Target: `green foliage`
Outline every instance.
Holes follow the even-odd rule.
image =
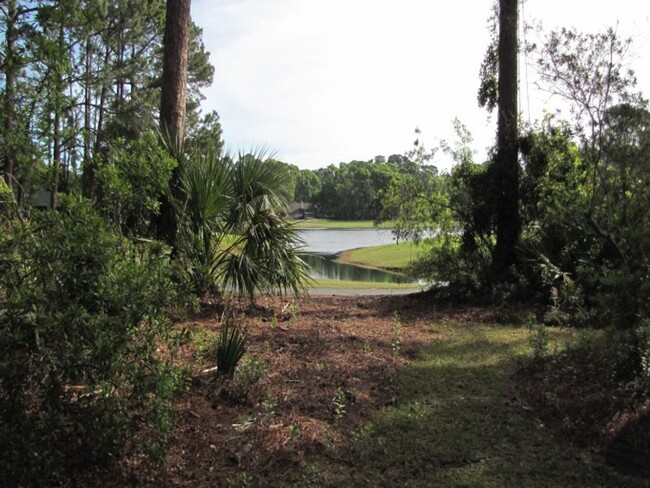
[[[82,171],[85,196],[94,197],[98,186],[95,180],[96,165],[108,164],[104,156],[115,139],[137,141],[141,135],[156,128],[159,113],[165,5],[165,1],[45,0],[40,1],[14,0],[0,8],[0,23],[3,34],[0,38],[0,51],[3,55],[0,71],[3,80],[9,81],[10,89],[2,91],[2,109],[8,109],[11,128],[0,135],[3,149],[10,152],[14,161],[13,179],[18,183],[17,199],[21,204],[36,188],[43,187],[67,193],[78,190]],[[201,38],[202,31],[192,24],[189,45],[187,114],[189,127],[201,127],[197,138],[219,135],[217,116],[208,116],[199,124],[198,105],[202,98],[200,91],[212,82],[213,70]]]
[[[345,415],[347,407],[347,400],[346,393],[343,387],[339,387],[335,396],[332,401],[333,411],[334,409],[334,416],[336,420],[339,420]]]
[[[497,27],[498,23],[499,5],[495,0],[492,7],[492,12],[488,20],[488,30],[490,34],[490,42],[487,47],[480,69],[479,76],[479,87],[477,95],[478,104],[491,112],[496,108],[498,99],[498,69],[499,65],[498,52],[498,31]]]
[[[246,295],[252,300],[256,292],[300,292],[307,273],[307,266],[297,255],[302,244],[295,229],[283,217],[286,205],[283,195],[286,180],[282,172],[277,172],[277,166],[265,159],[263,154],[240,155],[236,163],[214,152],[203,156],[196,156],[183,163],[180,179],[182,198],[177,204],[180,226],[179,249],[197,293],[202,294],[214,289],[218,284]]]
[[[589,320],[591,325],[611,325],[621,328],[631,328],[648,313],[643,295],[648,288],[650,233],[646,216],[650,208],[647,189],[650,184],[650,174],[646,164],[650,139],[648,124],[650,118],[645,110],[619,105],[607,113],[601,161],[596,164],[597,179],[590,176],[591,169],[567,138],[566,133],[549,127],[527,138],[524,155],[528,171],[523,183],[529,188],[532,198],[524,203],[529,221],[529,231],[526,237],[527,251],[535,256],[541,279],[548,287],[553,307],[561,310],[575,321]]]
[[[305,169],[306,170],[300,170],[297,178],[294,199],[299,202],[303,201],[306,202],[313,202],[317,200],[322,187],[322,183],[318,176],[314,171]]]
[[[541,44],[530,46],[530,50],[538,56],[536,62],[542,89],[563,98],[568,102],[574,130],[589,153],[586,157],[595,163],[599,158],[605,122],[606,112],[613,106],[620,104],[639,105],[642,101],[640,95],[634,92],[636,78],[633,71],[627,67],[630,51],[631,39],[621,39],[613,27],[598,33],[582,33],[572,29],[564,28],[549,32]]]
[[[144,236],[151,234],[152,221],[159,213],[160,197],[165,191],[176,163],[166,150],[159,144],[157,136],[152,132],[145,132],[136,140],[116,139],[102,157],[102,162],[97,165],[97,178],[96,205],[101,214],[126,234]]]
[[[252,389],[262,381],[266,373],[267,365],[263,360],[257,359],[247,353],[237,368],[233,377],[230,382],[229,391],[231,397],[239,401],[245,400],[249,395]]]
[[[18,215],[18,206],[11,188],[8,187],[3,178],[0,178],[0,225],[2,225],[6,222],[10,221]]]
[[[331,165],[316,172],[320,182],[320,191],[316,200],[318,216],[348,220],[377,219],[381,213],[383,195],[391,183],[399,175],[399,170],[395,165],[379,161],[353,161],[336,166]]]
[[[548,91],[565,99],[570,107],[570,124],[548,117],[520,139],[524,170],[520,194],[524,229],[522,253],[528,260],[528,282],[542,291],[536,297],[546,302],[548,309],[545,319],[558,324],[607,328],[607,344],[586,344],[555,361],[562,369],[550,368],[549,384],[576,383],[584,368],[584,361],[610,374],[602,388],[613,389],[619,384],[636,380],[646,392],[648,346],[646,326],[650,312],[647,298],[650,292],[650,229],[647,217],[650,211],[650,171],[647,164],[650,153],[650,115],[647,104],[635,90],[635,76],[626,66],[631,40],[621,40],[613,29],[590,35],[563,29],[549,33],[540,47],[534,46],[543,87]],[[564,415],[566,394],[550,390],[550,399]]]
[[[179,385],[180,378],[168,358],[160,355],[158,347],[171,337],[170,324],[165,314],[167,307],[176,302],[177,294],[166,249],[158,245],[134,245],[117,235],[83,202],[67,201],[60,212],[36,213],[29,222],[0,237],[0,404],[3,414],[0,426],[1,448],[0,477],[10,484],[30,484],[51,485],[68,477],[75,468],[109,462],[130,449],[144,447],[133,440],[133,434],[143,427],[148,433],[142,439],[158,453],[172,424],[166,404]]]
[[[529,332],[529,342],[532,349],[534,358],[538,359],[542,357],[547,353],[549,345],[549,336],[545,326],[536,321],[535,316],[528,316],[526,322],[526,326]]]
[[[229,378],[233,376],[238,365],[247,350],[247,336],[240,325],[236,323],[234,318],[228,314],[225,314],[218,339],[217,339],[214,349],[208,352],[208,356],[215,360],[219,376]]]
[[[447,285],[458,295],[472,294],[484,289],[491,283],[490,265],[494,244],[494,237],[492,175],[487,164],[478,164],[473,161],[473,153],[470,146],[472,140],[471,135],[459,121],[455,119],[454,126],[457,137],[453,144],[442,141],[440,145],[443,154],[453,160],[455,164],[449,174],[439,174],[428,170],[426,166],[413,176],[409,175],[394,181],[385,196],[382,220],[392,220],[395,224],[393,231],[398,239],[424,239],[423,250],[416,261],[411,265],[410,273],[415,276]],[[425,152],[419,144],[412,151],[414,159],[427,161],[438,151]]]

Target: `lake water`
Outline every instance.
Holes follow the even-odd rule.
[[[349,264],[335,262],[338,254],[346,250],[395,243],[394,237],[389,229],[305,229],[300,231],[300,236],[305,242],[303,259],[312,267],[312,277],[319,279],[326,279],[392,283],[416,283],[416,281],[397,273],[365,268]]]
[[[300,231],[300,236],[305,242],[304,252],[326,255],[338,254],[343,251],[356,248],[376,246],[386,244],[394,243],[395,239],[389,229],[304,229]]]

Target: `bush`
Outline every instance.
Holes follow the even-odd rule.
[[[160,198],[165,192],[176,162],[159,142],[157,136],[152,132],[145,132],[136,140],[116,139],[98,161],[96,198],[95,205],[101,215],[118,227],[126,234],[140,236],[152,234],[152,224],[160,210]]]
[[[239,324],[235,322],[232,316],[226,315],[221,328],[219,336],[215,343],[214,348],[208,354],[210,358],[215,360],[219,376],[226,378],[232,377],[241,359],[247,351],[247,336]]]
[[[115,458],[136,447],[131,439],[136,430],[143,428],[153,434],[146,437],[149,447],[159,447],[171,425],[167,402],[178,386],[179,376],[169,362],[159,354],[158,349],[172,332],[164,311],[176,296],[171,267],[164,248],[156,245],[136,247],[115,233],[83,203],[66,202],[60,212],[38,213],[31,221],[0,236],[0,408],[3,414],[0,424],[0,478],[9,484],[50,485],[68,477],[76,468],[95,465]]]

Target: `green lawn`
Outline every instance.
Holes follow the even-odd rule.
[[[338,260],[339,262],[374,268],[378,268],[392,270],[403,270],[409,263],[413,259],[417,256],[419,249],[413,242],[405,242],[398,244],[392,244],[363,248],[349,250],[342,253]]]
[[[520,359],[530,354],[528,331],[523,327],[474,323],[454,323],[407,324],[403,326],[427,327],[435,334],[433,342],[422,346],[419,355],[398,373],[398,394],[394,405],[383,409],[355,435],[348,450],[341,456],[350,464],[340,467],[330,486],[361,487],[373,486],[390,487],[634,487],[648,486],[647,480],[625,476],[592,458],[590,454],[553,435],[533,413],[523,408],[512,392],[512,377]],[[557,330],[548,330],[555,338],[561,333]]]
[[[370,220],[349,221],[328,219],[312,218],[313,219],[299,220],[294,220],[297,228],[302,229],[314,229],[318,228],[339,229],[365,229],[374,228],[374,221]],[[387,224],[385,227],[389,227]]]

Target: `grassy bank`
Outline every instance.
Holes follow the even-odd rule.
[[[399,271],[407,267],[410,261],[416,257],[419,249],[414,243],[408,242],[397,244],[392,244],[363,248],[349,250],[342,253],[337,261],[344,263],[367,267]]]
[[[324,228],[331,229],[369,229],[374,228],[374,221],[368,220],[351,221],[327,219],[313,218],[314,219],[300,220],[295,220],[296,227],[300,229],[320,229]]]

